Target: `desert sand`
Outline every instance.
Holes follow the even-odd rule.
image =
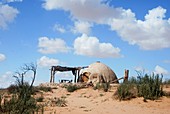
[[[45,110],[45,114],[170,114],[170,98],[164,97],[162,97],[158,100],[153,101],[151,100],[147,100],[147,102],[144,102],[142,97],[140,98],[135,98],[130,100],[124,101],[120,101],[113,96],[114,92],[115,92],[117,87],[113,87],[108,91],[110,92],[105,92],[102,90],[95,90],[91,87],[87,88],[79,89],[73,92],[67,92],[67,90],[66,89],[59,86],[57,86],[57,89],[52,89],[52,92],[44,92],[43,94],[44,100],[58,98],[64,97],[67,103],[65,104],[68,105],[64,107],[52,106],[46,106],[44,110]],[[167,90],[165,91],[170,91],[170,86],[169,88],[164,88]]]

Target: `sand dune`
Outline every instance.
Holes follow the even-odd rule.
[[[77,90],[71,93],[64,88],[59,87],[61,86],[57,86],[58,89],[53,89],[52,92],[43,93],[44,98],[46,99],[59,98],[64,97],[67,102],[67,106],[65,107],[49,106],[45,107],[45,114],[93,114],[169,114],[170,110],[170,98],[164,97],[163,97],[158,100],[153,101],[149,100],[146,102],[143,101],[143,98],[135,98],[131,100],[125,101],[120,101],[114,98],[113,95],[116,90],[116,87],[113,87],[109,92],[105,92],[101,90],[95,90],[92,88],[86,88]],[[166,88],[166,91],[170,91],[170,88]]]

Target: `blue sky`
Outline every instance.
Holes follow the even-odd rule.
[[[164,79],[170,78],[170,39],[169,35],[170,31],[170,2],[167,0],[94,0],[0,0],[0,87],[8,87],[14,80],[12,76],[23,64],[33,62],[38,65],[37,71],[36,84],[49,81],[50,74],[49,69],[51,65],[76,66],[86,66],[96,61],[100,61],[113,69],[119,78],[124,75],[124,69],[130,69],[130,76],[137,76],[135,70],[145,70],[146,73],[164,73]],[[64,73],[56,73],[56,82],[60,79],[67,78],[69,79],[74,78],[70,72]]]

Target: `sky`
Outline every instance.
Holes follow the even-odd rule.
[[[87,66],[97,61],[101,62],[113,69],[118,78],[123,77],[125,68],[126,69],[130,70],[130,76],[137,76],[136,71],[141,71],[150,74],[154,73],[157,74],[163,74],[163,79],[170,79],[170,35],[169,37],[170,29],[170,0],[0,0],[0,88],[7,87],[16,80],[12,77],[16,72],[22,72],[19,68],[25,64],[33,63],[37,64],[37,74],[35,84],[49,82],[50,78],[50,66],[57,65],[74,67],[83,66]],[[56,82],[61,79],[73,79],[71,72],[58,72],[55,78]],[[29,73],[26,79],[29,82],[32,78]]]

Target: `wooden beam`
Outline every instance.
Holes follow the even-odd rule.
[[[124,77],[120,77],[122,78],[117,79],[111,82],[114,83],[122,79],[124,79]]]
[[[125,69],[124,82],[127,82],[128,80],[129,74],[129,70],[127,70]]]

